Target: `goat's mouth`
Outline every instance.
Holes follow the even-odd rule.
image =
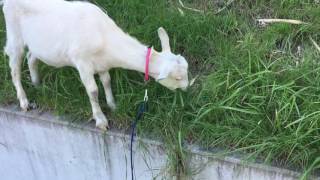
[[[187,84],[179,88],[183,91],[186,92],[190,87],[194,85],[195,82],[198,77],[197,75],[196,77],[187,82]]]

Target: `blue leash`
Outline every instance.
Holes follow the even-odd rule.
[[[147,102],[148,100],[147,91],[146,89],[145,94],[144,100],[139,106],[138,111],[136,117],[136,118],[133,122],[131,126],[131,136],[130,149],[130,153],[131,171],[131,179],[134,180],[134,168],[133,151],[133,147],[135,132],[136,127],[140,119],[142,119],[145,112],[146,112],[147,108]]]

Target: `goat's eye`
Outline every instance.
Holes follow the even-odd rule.
[[[182,80],[182,77],[181,77],[174,78],[178,81]]]

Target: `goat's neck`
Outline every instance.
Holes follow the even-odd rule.
[[[119,58],[118,62],[115,66],[120,68],[133,70],[145,73],[146,57],[148,49],[148,47],[144,45],[136,43],[129,46],[123,47],[120,53],[121,53],[121,57]],[[149,75],[154,78],[159,74],[159,68],[157,68],[159,65],[158,57],[159,53],[153,49],[152,49],[149,67]]]

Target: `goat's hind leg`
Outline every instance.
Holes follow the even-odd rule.
[[[101,82],[102,82],[104,89],[105,93],[108,106],[112,109],[110,110],[115,110],[116,108],[116,106],[112,92],[111,85],[111,78],[109,72],[104,72],[99,74]]]
[[[22,58],[24,50],[24,45],[20,30],[18,19],[15,14],[16,12],[11,9],[10,3],[4,5],[3,10],[5,19],[6,27],[6,31],[7,39],[5,48],[5,52],[9,57],[9,65],[11,69],[11,74],[13,83],[17,92],[17,96],[20,102],[20,106],[22,110],[27,111],[28,109],[29,103],[24,90],[21,83],[21,70]]]
[[[32,83],[36,86],[40,84],[40,80],[38,70],[38,64],[39,60],[34,56],[33,56],[31,52],[28,52],[27,55],[28,65],[30,73]]]
[[[9,65],[11,69],[11,75],[13,83],[17,92],[17,98],[19,99],[20,105],[23,111],[27,111],[29,106],[29,102],[26,96],[26,94],[22,86],[21,79],[21,68],[23,52],[23,47],[16,46],[13,44],[7,43],[5,50],[6,53],[9,57]]]

